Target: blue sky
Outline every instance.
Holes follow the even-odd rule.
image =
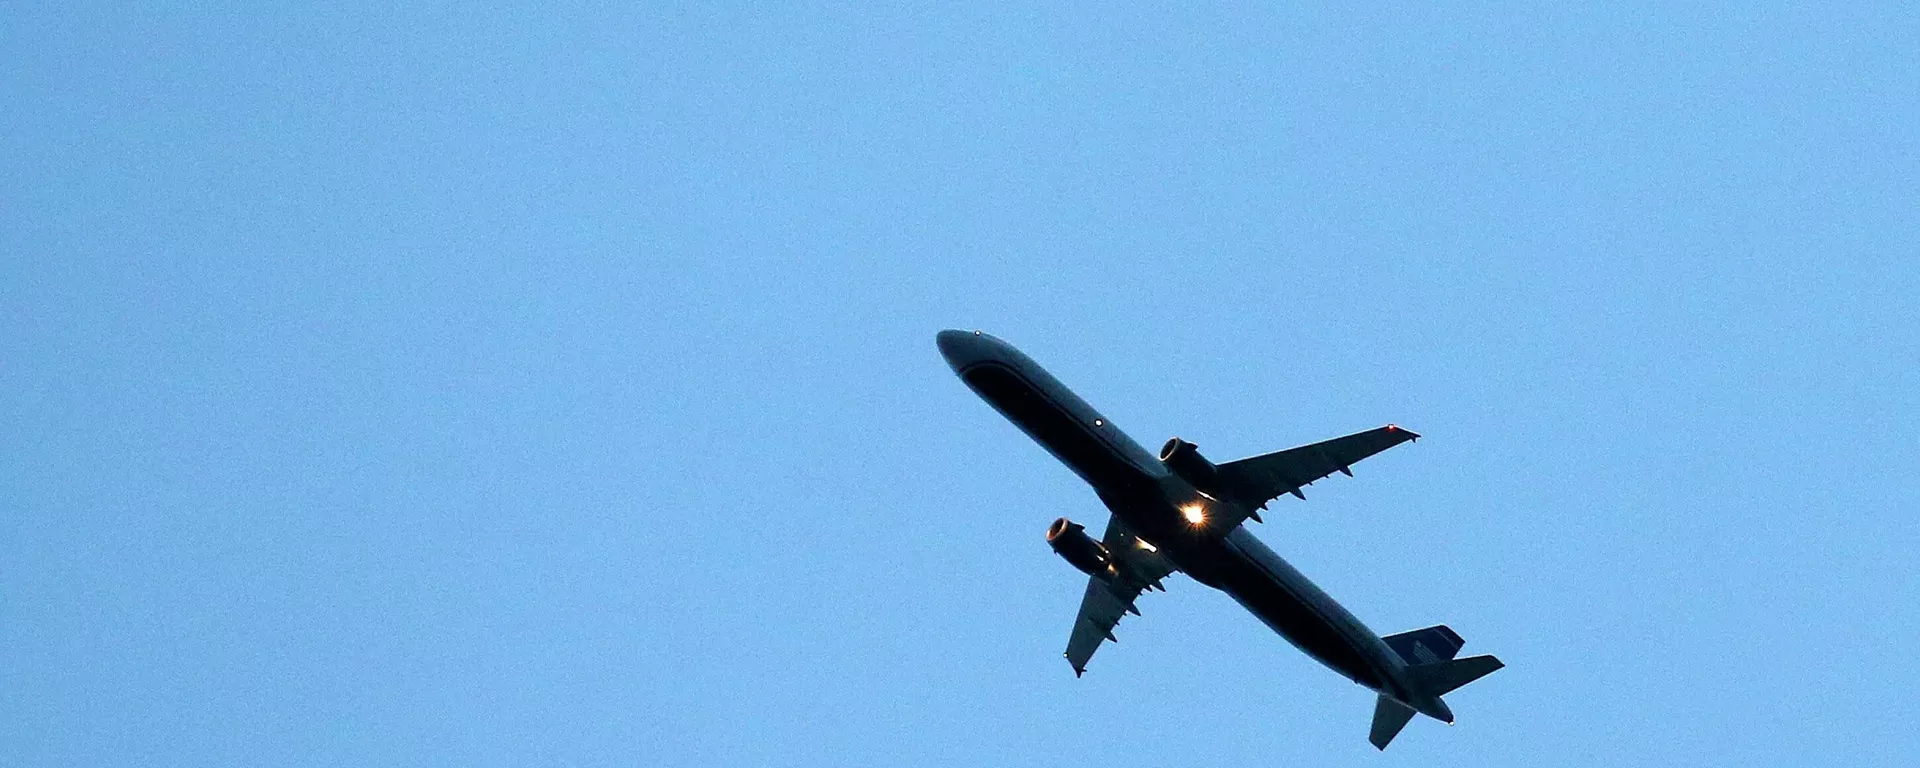
[[[1915,764],[1920,594],[1915,466],[1920,454],[1920,17],[1902,4],[1276,7],[1259,5],[371,6],[67,3],[0,10],[0,322],[0,763],[15,765],[1539,765]],[[1450,697],[1460,726],[1415,722],[1383,756],[1365,742],[1371,696],[1308,660],[1222,595],[1176,576],[1077,681],[1059,656],[1084,580],[1043,546],[1048,521],[1105,517],[1087,488],[952,379],[932,343],[942,327],[985,328],[1023,348],[1145,444],[1180,434],[1222,461],[1397,421],[1427,436],[1277,504],[1258,534],[1381,633],[1446,622],[1509,668]]]

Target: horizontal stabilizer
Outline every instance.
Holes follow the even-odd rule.
[[[1383,695],[1378,697],[1372,722],[1369,740],[1378,749],[1383,750],[1405,726],[1415,714],[1415,710],[1389,697]]]
[[[1422,691],[1437,698],[1504,667],[1504,663],[1490,654],[1447,661],[1436,664],[1419,665],[1409,668]]]

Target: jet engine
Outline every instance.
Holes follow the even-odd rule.
[[[1218,499],[1224,496],[1217,467],[1198,452],[1196,445],[1174,436],[1164,444],[1159,454],[1159,459],[1171,472],[1210,497]]]
[[[1104,545],[1088,536],[1084,527],[1063,517],[1056,520],[1049,526],[1046,537],[1051,549],[1077,569],[1089,575],[1105,579],[1113,575],[1115,570],[1111,554]]]

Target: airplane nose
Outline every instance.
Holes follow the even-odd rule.
[[[989,346],[978,331],[945,330],[937,334],[937,344],[941,353],[952,369],[957,372],[985,357]]]

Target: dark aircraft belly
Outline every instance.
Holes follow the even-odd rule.
[[[1061,403],[1054,402],[1040,389],[1009,367],[996,362],[985,362],[970,366],[961,373],[962,378],[992,405],[1079,475],[1097,489],[1137,489],[1145,479],[1145,474],[1122,456],[1116,448],[1093,433]]]
[[[1355,682],[1377,689],[1383,685],[1379,675],[1357,647],[1349,629],[1343,631],[1341,624],[1359,624],[1336,605],[1316,605],[1316,601],[1332,602],[1302,575],[1257,541],[1246,544],[1252,537],[1243,530],[1230,535],[1222,548],[1227,551],[1216,574],[1221,588],[1302,651]]]

